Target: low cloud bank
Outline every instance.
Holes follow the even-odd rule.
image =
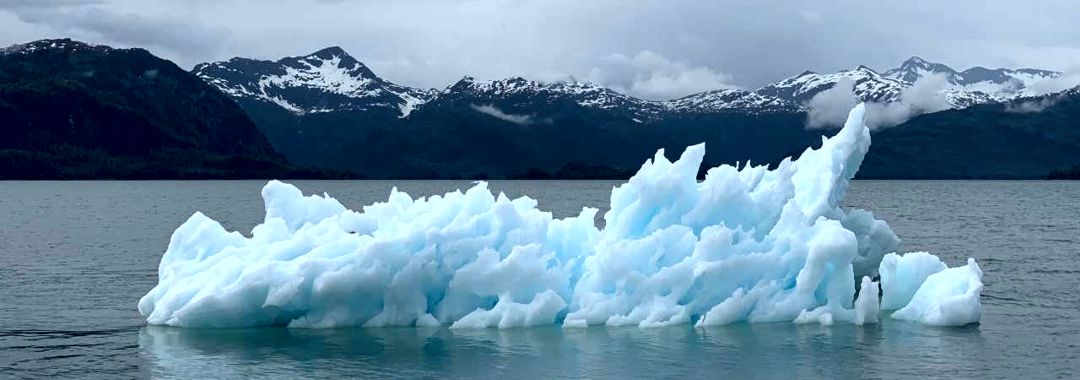
[[[1006,104],[1006,112],[1025,113],[1041,112],[1059,102],[1064,97],[1059,93],[1080,86],[1080,69],[1074,69],[1062,73],[1057,77],[1032,83],[1028,88],[1031,95],[1039,98],[1023,99]],[[1050,94],[1059,94],[1054,96],[1045,96]]]
[[[507,113],[491,105],[481,105],[471,104],[470,107],[474,110],[483,114],[485,114],[501,120],[520,125],[527,125],[533,123],[533,117],[530,115],[523,115]]]
[[[643,51],[633,56],[614,54],[605,57],[597,66],[592,68],[586,77],[588,81],[600,84],[637,97],[655,100],[667,100],[705,91],[737,87],[731,84],[732,77],[725,73],[715,71],[707,67],[700,67],[669,59],[659,54],[649,51]]]
[[[913,85],[901,91],[898,101],[886,103],[868,102],[866,106],[866,125],[872,129],[891,127],[902,123],[915,116],[950,109],[951,105],[945,93],[950,85],[945,75],[929,75],[918,80]],[[842,80],[831,88],[816,95],[806,104],[808,108],[807,127],[812,128],[824,128],[841,126],[847,116],[847,112],[856,104],[860,102],[853,89],[854,83],[849,80]]]

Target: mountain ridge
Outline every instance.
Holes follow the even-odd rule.
[[[239,58],[203,64],[188,72],[141,49],[115,49],[61,40],[46,40],[0,49],[0,75],[13,83],[0,82],[0,95],[14,92],[19,96],[0,96],[0,119],[7,125],[24,125],[28,114],[50,126],[44,139],[31,128],[8,128],[8,148],[0,147],[0,164],[45,178],[225,178],[254,173],[284,173],[288,163],[340,172],[349,171],[376,178],[624,178],[659,148],[674,153],[689,145],[705,142],[709,147],[705,160],[712,166],[750,161],[770,165],[817,145],[830,129],[807,129],[808,99],[850,80],[857,95],[893,102],[930,75],[949,86],[994,83],[1010,86],[1016,95],[1005,99],[958,87],[934,89],[963,100],[982,94],[969,104],[955,104],[952,110],[922,115],[898,126],[874,131],[875,147],[871,149],[861,178],[1038,178],[1054,170],[1064,170],[1077,165],[1073,120],[1080,118],[1078,89],[1047,96],[1024,96],[1030,76],[1059,75],[1045,70],[1019,69],[991,74],[975,68],[959,72],[915,57],[882,73],[862,65],[826,75],[807,71],[782,84],[786,96],[771,96],[755,90],[719,89],[666,100],[645,100],[595,84],[572,79],[544,82],[517,77],[483,81],[467,76],[441,89],[416,89],[385,80],[339,47],[324,48],[310,54],[270,61]],[[58,116],[92,113],[106,110],[109,118],[73,119],[80,128],[60,128],[69,123]],[[49,107],[26,102],[40,85],[51,98]],[[212,108],[191,109],[192,99],[212,99]],[[39,170],[25,163],[41,158],[56,165]],[[249,151],[233,147],[237,139],[228,134],[240,132]],[[69,50],[90,54],[73,62],[65,53]],[[105,146],[82,144],[88,136],[123,136],[89,141]],[[24,53],[41,57],[30,64],[18,60]],[[99,62],[93,67],[68,67],[74,63]],[[140,62],[162,65],[148,70]],[[166,154],[147,154],[148,146]],[[56,171],[67,166],[80,173]],[[97,135],[69,135],[65,130]]]
[[[944,65],[913,57],[882,73],[863,65],[823,75],[810,70],[755,90],[719,89],[667,100],[644,100],[596,84],[574,80],[543,82],[517,77],[482,81],[467,75],[441,89],[426,90],[430,96],[414,103],[406,117],[392,118],[359,108],[272,117],[274,103],[252,105],[251,99],[237,98],[285,156],[305,164],[321,164],[383,176],[451,177],[472,173],[497,178],[558,173],[591,165],[590,173],[623,173],[657,147],[681,148],[677,145],[708,141],[729,151],[722,154],[711,148],[707,159],[722,163],[751,157],[757,162],[765,162],[796,154],[819,138],[824,131],[809,131],[804,128],[809,100],[841,83],[851,82],[853,95],[863,101],[887,103],[902,101],[906,92],[931,75],[943,75],[942,88],[935,88],[956,110],[982,104],[1002,104],[1026,95],[1021,91],[1028,83],[1006,77],[1015,73],[1058,74],[1049,71],[1029,69],[1003,70],[991,75],[974,68],[959,72]],[[501,161],[499,150],[517,151],[521,159],[534,167],[491,163]],[[547,157],[536,146],[562,148],[566,159]],[[599,145],[622,146],[626,152],[595,153],[588,149]],[[301,57],[323,54],[324,58],[348,54],[338,48]],[[771,145],[749,143],[755,139],[772,139]],[[385,81],[368,70],[365,74],[370,80]],[[1005,85],[1009,90],[997,90],[986,83]],[[475,157],[469,159],[458,154],[471,150]],[[735,125],[728,130],[716,131],[721,125]],[[963,72],[968,72],[968,82],[961,81]],[[501,143],[480,146],[480,141]],[[406,154],[405,159],[387,159]]]
[[[1037,69],[988,69],[976,67],[961,71],[914,56],[894,68],[879,72],[864,65],[831,73],[818,73],[810,70],[751,90],[710,90],[666,100],[648,100],[621,93],[601,85],[573,80],[543,82],[517,77],[489,80],[478,80],[468,75],[441,89],[424,89],[400,85],[380,77],[339,46],[331,46],[306,55],[286,57],[273,61],[242,58],[199,64],[191,71],[234,97],[255,97],[280,106],[294,113],[328,112],[352,108],[385,107],[396,108],[403,118],[435,97],[450,92],[464,90],[463,84],[472,84],[472,90],[496,95],[500,91],[532,91],[540,96],[549,96],[561,89],[566,91],[565,95],[590,95],[595,98],[581,101],[600,108],[629,107],[640,117],[654,117],[656,113],[688,111],[701,112],[798,112],[815,96],[845,81],[852,83],[854,95],[861,101],[887,103],[899,101],[903,92],[930,75],[944,75],[949,86],[937,90],[947,98],[952,108],[962,108],[976,104],[1005,101],[1034,94],[1028,90],[1033,82],[1056,78],[1061,73]],[[351,98],[331,101],[308,94],[320,100],[290,101],[286,98],[304,98],[296,93],[298,87]],[[251,67],[261,65],[279,65],[296,71],[288,73],[267,69],[259,70]],[[326,66],[339,68],[343,65],[356,65],[343,71],[313,70]],[[251,78],[236,78],[234,72],[248,72]],[[351,75],[353,81],[344,80]]]

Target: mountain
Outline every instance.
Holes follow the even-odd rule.
[[[955,78],[959,73],[944,64],[928,62],[918,57],[911,57],[903,62],[899,67],[887,70],[883,73],[884,77],[892,79],[908,84],[912,84],[925,77],[931,75],[943,75],[949,78]]]
[[[193,69],[194,74],[235,99],[268,138],[275,149],[297,164],[347,170],[357,170],[355,152],[349,150],[355,141],[366,141],[373,133],[402,124],[414,109],[434,97],[435,91],[401,86],[378,77],[371,70],[338,47],[330,47],[305,56],[284,58],[274,61],[234,58],[228,61],[200,64]]]
[[[634,98],[594,84],[570,80],[548,83],[537,82],[518,77],[489,81],[478,81],[471,77],[465,77],[435,96],[432,103],[462,103],[462,105],[497,105],[512,112],[539,113],[548,114],[557,113],[569,108],[608,113],[614,116],[635,119],[642,122],[659,118],[666,109],[661,103]]]
[[[712,164],[741,162],[774,163],[818,143],[830,130],[805,128],[807,101],[845,80],[853,84],[854,95],[864,100],[884,103],[902,101],[906,92],[936,74],[933,90],[944,94],[955,110],[916,117],[902,126],[875,131],[875,143],[861,175],[867,178],[1034,178],[1065,166],[1076,155],[1054,149],[1039,155],[1016,156],[1027,140],[1070,147],[1068,124],[1057,126],[1054,133],[1032,138],[1032,115],[1017,114],[1047,104],[1044,98],[1023,97],[1035,82],[1054,78],[1058,73],[1030,69],[1006,70],[969,69],[961,72],[914,57],[883,73],[864,66],[829,74],[808,72],[753,90],[720,89],[664,101],[642,100],[598,85],[571,79],[544,83],[519,77],[483,81],[467,76],[441,90],[427,90],[398,85],[382,78],[336,46],[305,56],[262,61],[239,58],[196,66],[194,73],[238,101],[277,149],[294,162],[325,168],[348,170],[379,178],[623,178],[660,147],[676,153],[688,145],[704,142],[709,146],[706,161]],[[1001,151],[1012,163],[979,157]],[[995,125],[981,133],[980,123]],[[967,140],[984,142],[982,146],[970,146]],[[1008,145],[1010,136],[1018,138],[1015,146]]]
[[[624,173],[639,166],[643,157],[649,157],[660,147],[677,153],[688,145],[705,141],[711,147],[706,159],[716,162],[733,162],[751,157],[763,162],[777,161],[797,148],[820,142],[821,131],[809,131],[804,128],[802,114],[785,111],[798,107],[784,101],[756,103],[758,108],[736,108],[729,104],[749,104],[763,98],[748,92],[715,92],[668,102],[641,100],[592,84],[572,80],[544,83],[517,78],[481,82],[467,76],[441,92],[414,112],[405,125],[381,134],[381,138],[398,137],[389,144],[366,144],[396,147],[396,151],[378,153],[372,160],[409,152],[408,158],[382,161],[383,166],[409,162],[414,167],[405,170],[437,176],[453,176],[457,173],[479,173],[494,177],[538,177],[576,170],[584,166],[593,166],[593,172]],[[777,109],[769,108],[770,104],[780,105]]]
[[[943,77],[943,83],[931,83],[935,91],[942,93],[953,108],[964,108],[972,105],[994,102],[1004,102],[1014,99],[1036,95],[1032,88],[1036,83],[1057,78],[1061,73],[1046,70],[1026,69],[988,69],[977,67],[959,72],[943,64],[930,62],[918,57],[911,57],[903,62],[900,66],[880,73],[865,66],[840,71],[835,73],[821,74],[810,71],[766,85],[756,90],[757,93],[790,101],[800,104],[806,104],[816,95],[844,81],[852,83],[854,95],[862,101],[885,103],[899,101],[904,91],[916,85],[920,80],[935,76]]]
[[[1080,164],[1080,87],[1056,94],[1020,98],[1001,103],[990,103],[918,116],[900,125],[873,133],[873,145],[864,162],[859,174],[860,178],[935,179],[1040,179],[1055,171],[1061,177]]]
[[[831,74],[804,73],[753,91],[720,89],[664,101],[643,100],[591,83],[574,80],[540,82],[518,77],[496,80],[464,78],[443,89],[417,89],[387,81],[338,47],[327,48],[305,56],[266,61],[239,58],[199,65],[190,73],[141,49],[116,49],[63,39],[37,41],[0,50],[0,178],[243,178],[340,176],[346,170],[377,178],[624,178],[659,148],[675,154],[690,144],[708,143],[707,164],[750,162],[772,164],[818,144],[829,129],[806,129],[807,100],[843,81],[852,81],[857,96],[880,102],[896,101],[933,74],[945,85],[935,89],[951,97],[956,108],[916,117],[899,126],[873,131],[875,143],[860,172],[860,178],[1017,178],[1068,177],[1080,163],[1080,88],[1052,95],[1027,96],[1040,81],[1055,79],[1059,73],[1029,69],[970,69],[961,71],[915,58],[881,74],[864,66]],[[322,170],[297,170],[290,162]]]
[[[193,73],[235,98],[256,100],[276,104],[297,115],[346,110],[395,113],[400,117],[405,117],[418,105],[428,100],[433,95],[432,91],[401,86],[379,78],[371,70],[338,47],[329,47],[306,56],[282,58],[276,62],[237,58],[224,62],[201,64],[193,68]]]
[[[128,178],[239,178],[288,176],[313,174],[292,169],[281,155],[277,154],[241,108],[231,99],[188,72],[141,49],[116,49],[86,44],[66,39],[55,39],[16,45],[0,50],[0,154],[0,179]]]
[[[1059,77],[1060,73],[1052,71],[1032,69],[989,69],[977,67],[958,72],[942,64],[928,62],[918,57],[911,57],[898,67],[885,72],[884,76],[909,84],[913,84],[920,79],[930,75],[942,75],[954,89],[972,93],[981,93],[987,95],[991,101],[1006,101],[1018,98],[1033,96],[1032,85],[1040,81],[1050,80]]]
[[[642,100],[595,84],[570,79],[545,83],[518,77],[496,80],[478,80],[468,76],[441,90],[414,89],[384,80],[339,48],[328,48],[306,56],[264,62],[240,58],[196,66],[193,73],[237,100],[279,151],[296,163],[357,172],[376,177],[497,177],[544,176],[570,172],[623,173],[664,145],[679,151],[687,144],[711,140],[716,147],[745,139],[784,135],[787,140],[771,142],[772,147],[754,154],[767,162],[820,139],[821,131],[804,131],[799,104],[742,90],[716,90],[667,101]],[[766,145],[759,141],[712,153],[709,158],[729,157],[739,152],[749,155],[748,147]],[[778,120],[779,127],[756,128],[771,123],[763,120]]]

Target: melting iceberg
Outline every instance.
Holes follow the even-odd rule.
[[[264,222],[253,228],[249,237],[225,230],[220,224],[197,212],[175,231],[158,269],[159,283],[139,301],[139,310],[150,324],[199,327],[285,326],[294,327],[385,326],[515,327],[558,324],[568,328],[595,325],[657,326],[692,323],[701,326],[745,322],[876,323],[879,310],[877,276],[880,271],[888,308],[900,308],[895,317],[933,324],[977,323],[981,273],[973,261],[963,268],[926,270],[921,259],[882,260],[897,249],[899,240],[886,223],[861,210],[845,211],[839,205],[871,142],[861,105],[852,110],[844,128],[817,149],[807,149],[798,160],[784,160],[773,171],[764,166],[721,166],[710,169],[702,183],[695,180],[706,150],[703,145],[691,146],[673,163],[660,151],[626,183],[613,189],[603,230],[595,226],[596,209],[584,208],[578,216],[558,220],[538,209],[536,201],[526,197],[511,200],[479,183],[467,191],[416,199],[394,189],[386,202],[364,206],[362,212],[350,210],[329,196],[305,196],[291,185],[271,180],[262,191],[266,212]],[[858,300],[856,279],[861,279]]]

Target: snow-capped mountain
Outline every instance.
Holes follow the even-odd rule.
[[[573,107],[585,110],[627,115],[639,121],[654,119],[666,110],[662,103],[635,98],[592,83],[582,82],[571,79],[548,83],[539,82],[518,77],[499,80],[478,80],[467,76],[445,89],[435,96],[434,102],[464,102],[481,105],[496,105],[517,111],[530,113],[560,107]]]
[[[903,62],[899,67],[887,70],[883,74],[883,76],[892,79],[908,84],[912,84],[921,79],[930,75],[943,75],[949,78],[954,78],[958,73],[951,68],[943,64],[929,62],[917,57],[911,57]]]
[[[393,111],[404,117],[433,96],[434,91],[401,86],[378,77],[370,69],[338,47],[329,47],[303,57],[286,57],[275,62],[240,58],[234,58],[227,61],[200,64],[192,70],[196,75],[235,98],[256,99],[276,104],[296,114],[301,114],[349,110],[363,111],[380,109]]]
[[[743,90],[724,89],[704,92],[662,102],[669,110],[690,113],[708,113],[723,110],[750,113],[783,112],[797,112],[804,111],[803,107],[793,102],[776,97]]]
[[[930,75],[940,75],[945,77],[951,86],[949,90],[984,94],[990,99],[986,101],[1004,101],[1020,97],[1038,95],[1032,91],[1033,84],[1059,77],[1060,73],[1046,70],[1028,69],[989,69],[981,67],[976,67],[958,72],[943,64],[929,62],[917,57],[912,57],[902,63],[900,67],[888,70],[882,75],[909,84],[913,84],[917,81]]]
[[[636,98],[596,84],[570,79],[546,83],[515,77],[498,80],[477,80],[468,76],[442,90],[422,89],[399,85],[378,77],[370,69],[338,47],[329,47],[306,56],[285,58],[275,61],[235,58],[225,61],[200,64],[194,68],[193,73],[238,100],[255,100],[275,104],[297,115],[340,111],[395,110],[399,117],[405,117],[436,97],[448,98],[467,96],[481,102],[496,102],[506,100],[523,107],[533,104],[574,103],[583,108],[620,113],[642,122],[660,117],[666,112],[717,113],[759,113],[800,111],[797,104],[765,94],[736,90],[715,90],[666,101],[655,101]]]
[[[529,80],[520,77],[490,81],[479,81],[471,77],[466,77],[435,96],[441,98],[468,95],[474,102],[497,103],[523,109],[540,105],[553,105],[559,103],[572,103],[585,109],[598,110],[628,114],[635,120],[639,122],[660,118],[669,113],[692,113],[696,114],[719,113],[740,113],[749,114],[803,111],[802,107],[793,102],[749,91],[728,89],[708,91],[670,100],[660,101],[645,100],[627,95],[599,85],[572,79],[548,83]]]
[[[367,123],[391,124],[388,114],[403,119],[432,102],[441,103],[434,107],[444,113],[450,103],[459,108],[490,106],[504,112],[543,119],[551,117],[553,113],[584,112],[643,123],[661,120],[671,115],[684,114],[751,114],[804,112],[809,100],[840,83],[850,83],[854,95],[863,101],[885,103],[903,101],[906,91],[921,85],[923,79],[938,75],[945,81],[931,83],[953,108],[963,108],[982,103],[1001,102],[1025,96],[1037,95],[1031,88],[1039,81],[1056,78],[1060,73],[1030,69],[988,69],[977,67],[959,72],[945,65],[913,57],[905,61],[898,67],[881,72],[862,66],[831,73],[806,72],[750,91],[728,89],[708,91],[676,99],[657,101],[641,99],[595,84],[570,79],[546,83],[518,77],[496,80],[478,80],[467,76],[442,90],[422,89],[399,85],[376,76],[370,69],[338,47],[330,47],[305,56],[284,58],[275,62],[240,58],[198,65],[193,71],[196,75],[243,103],[254,101],[278,106],[297,116],[341,112],[366,115]]]
[[[816,95],[842,82],[851,82],[855,96],[864,101],[884,103],[900,101],[905,90],[913,87],[921,80],[934,76],[944,77],[943,83],[931,85],[940,86],[934,90],[942,94],[954,108],[963,108],[976,104],[1005,101],[1019,97],[1037,95],[1032,89],[1034,83],[1056,78],[1061,74],[1052,71],[1029,69],[988,69],[977,67],[959,72],[943,64],[930,62],[917,57],[911,57],[898,67],[880,73],[865,66],[840,71],[835,73],[821,74],[810,71],[764,86],[755,91],[759,94],[780,98],[804,105]]]
[[[900,81],[886,77],[867,67],[861,65],[853,69],[842,70],[835,73],[823,74],[807,71],[795,76],[770,84],[756,90],[758,94],[780,98],[802,104],[808,102],[816,95],[831,88],[842,81],[848,81],[852,84],[854,94],[863,101],[878,102],[889,102],[898,100],[901,92],[907,85]]]

